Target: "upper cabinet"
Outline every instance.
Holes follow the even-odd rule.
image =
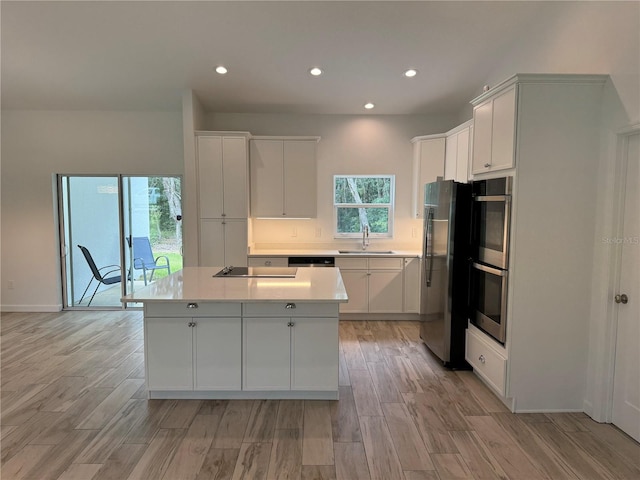
[[[204,135],[200,134],[196,137],[197,147],[197,161],[199,214],[199,218],[246,218],[248,214],[248,194],[249,190],[248,173],[247,140],[246,136]]]
[[[422,218],[423,214],[424,196],[424,185],[436,181],[438,177],[444,177],[445,153],[445,136],[441,134],[435,135],[422,136],[413,138],[412,142],[414,146],[413,165],[413,218]]]
[[[470,120],[446,133],[445,163],[444,180],[452,180],[462,183],[467,183],[470,177],[469,168],[469,163],[471,147],[471,137],[473,129],[473,121]]]
[[[487,92],[473,101],[474,108],[473,113],[473,123],[474,127],[472,165],[472,174],[476,175],[493,171],[514,168],[515,160],[516,104],[517,85],[513,83],[504,85],[498,89]]]
[[[317,216],[317,181],[316,148],[320,137],[253,137],[250,142],[251,188],[251,213],[253,217],[284,218],[312,218]]]

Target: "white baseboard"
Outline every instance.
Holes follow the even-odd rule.
[[[62,304],[52,305],[10,305],[2,304],[0,307],[0,311],[5,312],[58,312],[62,311]]]

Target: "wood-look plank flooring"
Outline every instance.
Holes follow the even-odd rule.
[[[10,313],[1,315],[1,480],[229,480],[252,479],[346,480],[551,479],[640,479],[640,446],[613,426],[596,423],[584,414],[541,414],[513,415],[471,372],[445,370],[419,340],[419,324],[412,322],[340,322],[340,401],[208,400],[146,400],[144,385],[142,314],[138,311],[117,312]]]

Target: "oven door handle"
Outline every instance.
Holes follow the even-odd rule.
[[[477,263],[478,262],[474,262],[473,261],[472,266],[477,269],[488,273],[502,277],[506,276],[507,275],[507,271],[492,267]]]
[[[499,202],[510,201],[511,197],[511,195],[492,195],[486,196],[479,195],[481,196],[474,196],[473,199],[474,201],[495,202]]]

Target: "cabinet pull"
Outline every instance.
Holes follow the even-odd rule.
[[[196,309],[198,308],[198,304],[196,303],[188,303],[187,306],[188,309]]]
[[[294,309],[296,308],[296,304],[294,303],[287,303],[285,307],[287,309]]]
[[[485,359],[484,355],[480,355],[478,358],[479,361],[484,364],[485,363]]]
[[[289,327],[293,327],[294,325],[294,323],[292,322],[290,322],[286,325]]]
[[[268,260],[266,261],[265,262],[265,266],[271,266],[272,262],[273,261]]]
[[[189,326],[190,328],[194,326],[194,322],[189,322],[188,324],[188,328]]]
[[[485,163],[484,166],[485,168],[489,168],[491,165],[490,163]]]
[[[222,217],[226,217],[226,214],[224,213],[221,214]]]

